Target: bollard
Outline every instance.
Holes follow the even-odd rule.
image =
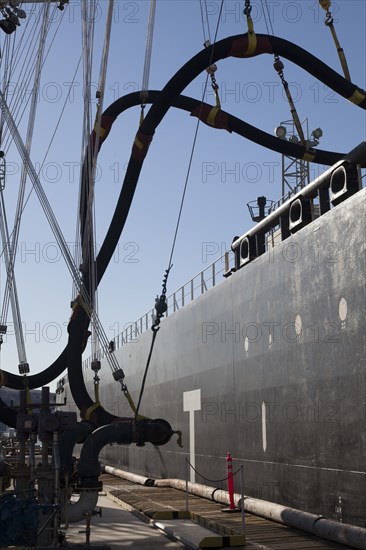
[[[224,512],[238,512],[241,510],[235,506],[234,499],[234,482],[232,466],[232,458],[230,453],[228,453],[227,456],[226,460],[227,464],[227,480],[228,484],[229,504],[229,508],[225,508],[220,511]]]
[[[229,499],[229,507],[230,511],[235,509],[234,498],[234,484],[232,468],[232,458],[230,453],[228,453],[226,458],[228,475],[227,476],[228,487]]]

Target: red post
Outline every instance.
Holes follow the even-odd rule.
[[[227,474],[228,483],[229,503],[229,507],[230,511],[235,509],[234,498],[234,484],[232,468],[232,458],[229,452],[226,459],[227,463],[227,469],[228,475]]]

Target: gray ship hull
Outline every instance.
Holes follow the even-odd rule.
[[[205,482],[199,474],[212,481],[226,477],[226,454],[231,453],[235,470],[243,463],[246,494],[366,527],[365,334],[365,190],[362,190],[301,230],[224,280],[219,284],[162,322],[153,355],[140,412],[152,418],[164,418],[183,433],[183,450],[173,441],[161,448],[112,445],[104,448],[99,459],[103,462],[151,477],[185,477],[187,457],[199,473],[189,471],[190,480],[226,487],[224,483]],[[133,397],[137,399],[152,337],[150,330],[114,352],[126,374],[126,382]],[[105,408],[116,415],[125,416],[130,410],[119,387],[104,363],[101,373],[100,401]],[[92,374],[88,368],[84,374],[92,396]],[[71,393],[65,386],[68,403],[72,409]],[[239,492],[239,477],[235,488]]]

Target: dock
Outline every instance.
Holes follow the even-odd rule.
[[[142,486],[104,473],[101,477],[103,484],[103,493],[98,502],[98,506],[102,506],[102,517],[92,518],[91,547],[102,544],[116,550],[133,546],[134,550],[162,548],[187,548],[194,550],[201,548],[245,548],[249,550],[345,550],[351,547],[326,540],[296,529],[246,513],[245,518],[245,545],[241,544],[242,538],[242,513],[222,513],[223,506],[199,497],[189,495],[188,504],[190,515],[186,514],[186,497],[184,492],[169,488]],[[85,542],[85,535],[78,532],[83,529],[81,524],[73,527],[67,534],[67,541],[75,544]]]

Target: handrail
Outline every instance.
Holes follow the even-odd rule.
[[[166,317],[170,316],[221,282],[218,276],[222,274],[223,278],[229,267],[234,265],[235,254],[230,250],[226,252],[203,270],[199,272],[171,294],[167,298],[167,302],[168,308],[166,313]],[[146,331],[150,329],[154,321],[154,309],[151,309],[134,322],[130,324],[112,340],[114,343],[114,350],[118,349],[130,342],[136,342],[137,337]],[[108,352],[103,347],[96,352],[96,356],[92,359],[102,360]],[[92,358],[91,356],[83,361],[83,368],[88,369],[91,365]],[[63,376],[63,384],[67,382],[67,376]]]

